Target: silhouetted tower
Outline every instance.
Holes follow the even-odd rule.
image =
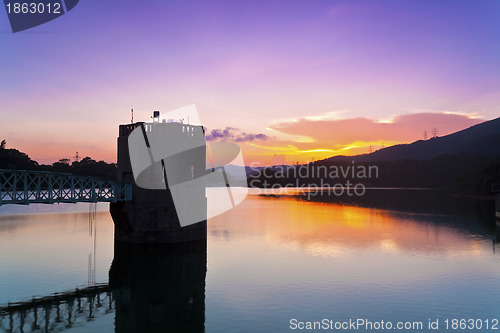
[[[369,147],[369,152],[370,154],[373,153],[373,147],[371,144]]]
[[[427,131],[424,131],[424,140],[427,140]]]
[[[131,112],[131,124],[135,123],[134,122],[134,116],[133,118],[134,112],[132,107]]]
[[[79,162],[79,155],[77,150],[76,153],[75,157],[74,157],[76,162]]]
[[[196,198],[201,202],[197,206],[206,205],[205,188],[201,188],[197,185],[188,187],[190,200],[183,200],[178,207],[175,206],[172,186],[168,186],[166,176],[170,169],[185,168],[186,172],[183,176],[188,177],[188,171],[192,180],[206,175],[206,148],[203,130],[202,126],[184,125],[178,122],[166,123],[162,127],[159,123],[159,111],[154,111],[153,116],[154,123],[141,123],[119,125],[117,168],[117,181],[123,183],[132,185],[132,201],[110,203],[110,211],[115,227],[115,241],[134,243],[168,243],[187,242],[195,240],[206,240],[207,236],[206,214],[201,222],[181,227],[179,215],[180,212],[190,212],[189,207]],[[167,135],[166,142],[170,140],[180,140],[188,147],[199,147],[195,156],[180,153],[170,160],[170,165],[162,161],[154,162],[152,156],[150,165],[136,180],[132,171],[132,163],[129,147],[129,137],[136,129],[144,136],[143,148],[147,147],[151,141],[146,144],[146,138],[164,130]],[[146,188],[139,186],[137,180],[149,182],[163,183],[164,188]],[[200,189],[195,194],[192,189]],[[203,218],[202,214],[198,217]]]
[[[435,138],[438,136],[438,130],[437,128],[433,128],[432,131],[432,137]]]

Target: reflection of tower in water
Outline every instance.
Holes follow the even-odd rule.
[[[206,247],[206,240],[174,244],[134,244],[115,242],[115,253],[109,274],[109,285],[112,291],[115,302],[115,332],[171,332],[204,332],[205,310]]]

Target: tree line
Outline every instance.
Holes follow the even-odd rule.
[[[443,155],[430,159],[424,159],[420,160],[410,159],[391,161],[360,162],[355,165],[358,171],[362,167],[366,169],[376,166],[377,170],[376,177],[360,177],[358,173],[340,173],[341,177],[331,178],[331,172],[318,172],[322,170],[348,169],[353,166],[352,162],[323,160],[304,165],[266,167],[248,175],[248,183],[250,187],[271,187],[277,185],[284,186],[288,184],[301,185],[317,184],[334,185],[342,181],[361,182],[366,186],[381,187],[398,187],[409,188],[413,187],[449,189],[461,194],[491,195],[491,184],[500,182],[500,155],[495,156],[485,155],[458,154],[456,155]],[[117,167],[115,163],[107,163],[103,161],[96,161],[89,157],[72,162],[68,159],[62,159],[50,165],[40,164],[33,160],[25,153],[13,148],[6,148],[6,140],[0,142],[0,169],[48,171],[98,177],[110,180],[116,180]],[[291,168],[303,168],[293,173]]]
[[[0,169],[21,170],[43,171],[63,173],[70,173],[83,176],[90,176],[102,178],[108,180],[116,180],[116,174],[117,170],[116,163],[107,163],[103,161],[96,161],[90,157],[86,157],[78,161],[71,162],[69,159],[60,159],[59,161],[49,165],[41,164],[33,160],[25,153],[13,148],[6,148],[6,140],[2,140],[0,144]]]
[[[367,187],[429,188],[449,189],[459,194],[469,194],[486,196],[491,195],[491,184],[500,182],[500,156],[459,154],[455,155],[446,154],[430,159],[408,159],[392,161],[355,162],[323,160],[303,165],[283,166],[271,166],[254,172],[248,176],[248,183],[250,187],[282,187],[292,184],[298,186],[330,186],[360,183]],[[351,166],[358,170],[362,168],[367,170],[376,166],[378,172],[376,176],[366,177],[360,177],[358,173],[346,173],[342,174],[327,172],[323,170],[346,169]]]

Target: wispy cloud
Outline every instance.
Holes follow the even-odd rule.
[[[250,142],[259,140],[264,141],[272,138],[267,135],[260,133],[254,133],[242,132],[240,129],[231,127],[226,127],[223,129],[213,129],[205,136],[207,141],[220,141],[243,142]]]

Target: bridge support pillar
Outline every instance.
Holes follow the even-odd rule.
[[[176,243],[207,239],[207,229],[206,220],[186,227],[181,227],[177,215],[171,194],[169,190],[150,190],[141,188],[136,185],[133,177],[128,145],[128,136],[140,123],[125,125],[120,125],[120,133],[118,139],[117,179],[120,183],[132,184],[132,200],[110,204],[110,210],[115,226],[115,241],[134,243]],[[202,156],[203,162],[206,156]]]

